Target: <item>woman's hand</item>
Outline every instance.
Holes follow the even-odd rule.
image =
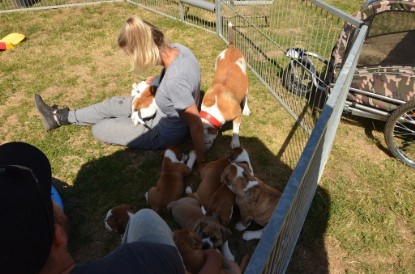
[[[150,76],[144,81],[148,84],[150,84],[157,78],[153,76]]]

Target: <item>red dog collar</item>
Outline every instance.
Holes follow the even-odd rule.
[[[218,121],[215,117],[204,111],[200,111],[200,116],[206,120],[216,128],[216,129],[220,129],[222,125],[222,123]]]

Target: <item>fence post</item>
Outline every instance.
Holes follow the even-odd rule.
[[[220,36],[218,37],[223,37],[222,26],[221,8],[221,0],[216,0],[215,2],[215,6],[216,24],[216,34]]]

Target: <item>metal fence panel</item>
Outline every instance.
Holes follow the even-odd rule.
[[[345,102],[347,92],[367,28],[360,26],[360,21],[345,13],[317,0],[265,0],[261,1],[165,0],[126,0],[146,9],[217,34],[228,44],[228,22],[232,22],[235,29],[235,45],[244,52],[251,70],[278,102],[283,105],[297,122],[287,138],[287,149],[276,157],[294,169],[272,218],[267,226],[247,268],[246,273],[280,273],[285,272],[330,152]],[[88,0],[0,0],[0,13],[61,7],[77,5],[89,5],[108,1]],[[328,65],[341,29],[347,23],[355,30],[353,41],[345,41],[354,45],[341,69],[335,82],[331,82]],[[296,85],[302,87],[298,89],[290,89],[287,82],[292,79],[287,69],[293,64],[300,68]],[[292,54],[298,53],[298,49],[310,53],[307,63],[292,59]],[[315,82],[327,84],[326,88],[320,89],[316,88]]]
[[[297,165],[285,189],[271,220],[268,224],[254,253],[245,273],[285,273],[307,214],[332,147],[337,129],[340,121],[348,91],[367,30],[367,26],[363,26],[357,34],[357,37],[337,80],[317,122]]]

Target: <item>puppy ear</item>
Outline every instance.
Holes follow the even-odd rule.
[[[222,226],[221,229],[222,237],[223,235],[222,239],[224,242],[229,239],[232,233],[230,229],[226,227]]]
[[[242,147],[235,147],[230,149],[228,154],[229,154],[228,158],[230,161],[234,161],[237,157],[242,151]]]
[[[197,249],[202,249],[202,240],[200,236],[192,231],[190,233],[192,248],[196,250]]]
[[[243,173],[243,176],[249,181],[255,181],[256,179],[253,174],[252,174],[248,165],[245,165]]]
[[[154,96],[156,94],[157,88],[156,86],[149,86],[149,90],[152,96],[153,95]]]
[[[126,211],[126,214],[121,214],[123,215],[118,217],[116,223],[117,228],[117,232],[120,234],[124,234],[127,225],[130,218],[130,217]]]
[[[221,175],[221,182],[226,184],[227,182],[231,182],[232,180],[231,176],[232,174],[236,174],[236,168],[233,164],[229,164],[224,170]]]

